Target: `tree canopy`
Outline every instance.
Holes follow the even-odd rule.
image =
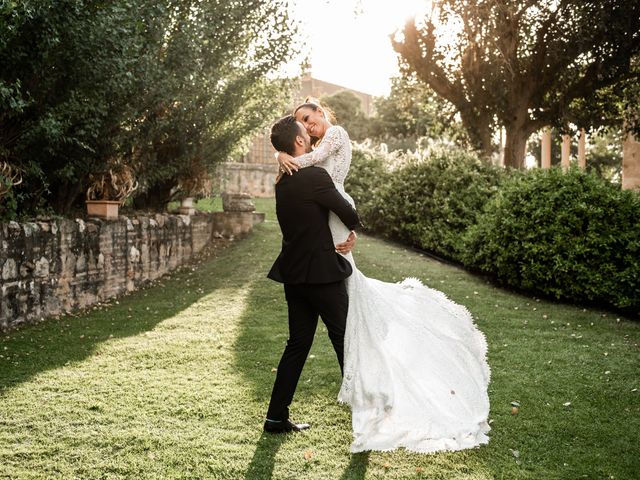
[[[430,141],[438,139],[449,140],[464,145],[468,140],[456,117],[456,109],[450,102],[439,96],[427,85],[417,79],[415,75],[410,74],[394,78],[389,96],[385,97],[380,97],[375,100],[375,114],[370,129],[370,135],[374,140],[381,141],[387,144],[390,150],[415,150],[425,138]]]
[[[93,0],[24,0],[0,5],[0,158],[23,172],[23,189],[15,189],[19,212],[34,213],[45,203],[65,214],[84,196],[89,174],[103,171],[113,164],[126,163],[133,167],[140,183],[138,206],[161,206],[171,199],[172,193],[185,175],[224,160],[241,140],[271,120],[271,112],[279,111],[286,102],[287,86],[268,77],[294,53],[295,26],[288,17],[285,0],[212,1],[202,0],[131,0],[112,2]]]
[[[336,122],[344,127],[349,133],[351,140],[362,141],[367,137],[369,121],[366,117],[362,108],[362,103],[356,94],[347,90],[343,90],[330,95],[323,95],[320,99],[322,104],[328,106],[333,113],[335,117]]]
[[[640,3],[626,0],[441,0],[427,18],[407,22],[400,38],[393,39],[394,48],[400,55],[405,72],[414,73],[438,94],[455,105],[472,142],[487,156],[492,152],[492,133],[498,125],[506,128],[505,164],[514,167],[523,167],[526,141],[530,134],[547,125],[566,129],[569,121],[575,118],[582,102],[581,128],[598,127],[602,122],[597,112],[603,106],[590,103],[593,98],[607,89],[615,89],[628,92],[613,99],[628,98],[629,86],[638,83],[637,69],[633,68],[632,59],[640,53]]]

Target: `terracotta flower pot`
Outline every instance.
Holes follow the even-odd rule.
[[[102,218],[107,219],[118,219],[118,208],[121,202],[120,201],[98,200],[86,200],[87,212],[89,216]]]

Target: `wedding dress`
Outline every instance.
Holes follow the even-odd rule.
[[[388,283],[366,277],[357,268],[350,252],[346,257],[353,265],[353,273],[347,280],[349,307],[346,325],[344,359],[344,375],[338,400],[351,406],[354,441],[351,446],[351,452],[372,450],[385,451],[401,447],[418,452],[430,452],[471,448],[487,442],[489,403],[487,391],[490,373],[486,359],[487,345],[484,336],[476,327],[468,310],[450,300],[441,292],[428,287],[415,278],[408,278],[398,283]],[[332,126],[327,130],[321,144],[313,151],[296,158],[302,168],[314,165],[326,169],[340,192],[354,206],[353,200],[344,190],[344,183],[351,161],[351,144],[347,133],[342,127]],[[335,244],[345,241],[349,232],[336,215],[330,213],[329,224]]]

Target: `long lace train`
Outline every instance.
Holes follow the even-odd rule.
[[[484,335],[476,328],[469,310],[448,299],[442,292],[429,288],[416,279],[409,278],[399,283],[389,283],[366,277],[357,269],[350,253],[347,257],[352,263],[354,272],[347,281],[349,296],[349,310],[345,340],[345,373],[338,400],[351,406],[354,441],[350,449],[354,452],[373,450],[385,451],[401,447],[420,452],[466,449],[487,443],[489,403],[487,390],[491,372],[486,361],[487,345]],[[329,222],[336,243],[345,239],[349,231],[332,213]],[[348,199],[352,201],[343,189],[339,188]]]

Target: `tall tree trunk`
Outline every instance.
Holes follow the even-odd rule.
[[[494,153],[493,136],[493,131],[489,128],[485,128],[480,132],[479,141],[479,149],[481,157],[485,160],[490,160]]]
[[[529,130],[517,125],[508,125],[505,127],[506,131],[506,137],[504,151],[504,167],[523,169],[525,165],[526,145],[530,134]]]
[[[486,160],[490,159],[493,153],[494,149],[492,140],[493,136],[493,132],[491,128],[491,119],[476,115],[475,115],[470,111],[468,112],[460,108],[462,123],[473,145],[479,152],[481,157]]]

